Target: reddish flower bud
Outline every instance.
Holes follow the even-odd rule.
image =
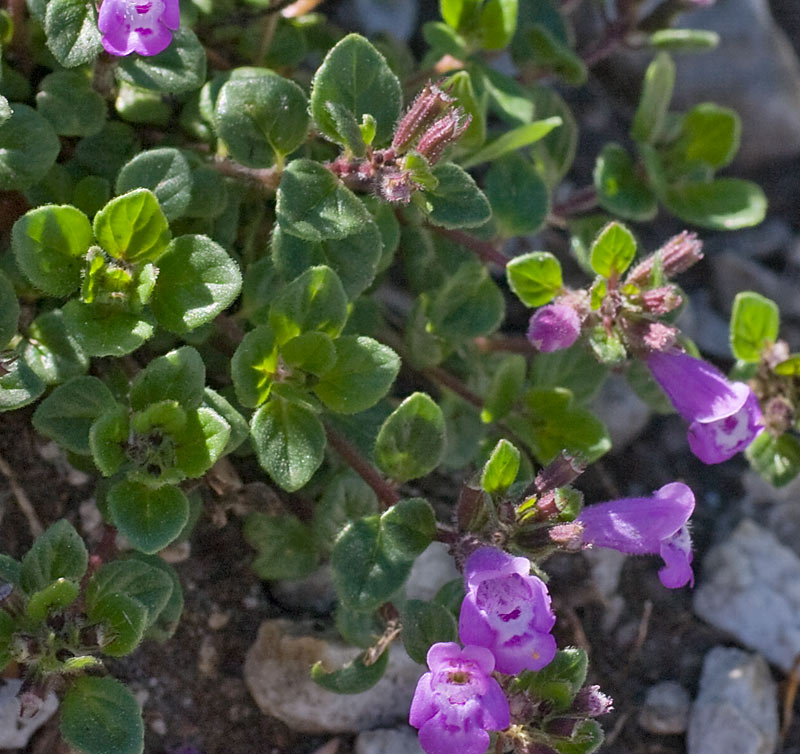
[[[659,257],[664,278],[669,279],[685,271],[703,258],[702,243],[695,234],[685,231],[672,238],[660,249],[642,261],[629,273],[626,282],[640,286],[644,286],[651,282],[656,259]]]
[[[392,147],[400,151],[407,149],[424,131],[430,125],[453,105],[455,99],[445,92],[435,84],[429,82],[417,96],[398,125],[392,143]]]
[[[426,158],[431,165],[435,164],[441,157],[446,148],[457,141],[466,130],[471,122],[471,115],[465,114],[461,107],[448,112],[432,124],[423,134],[420,138],[416,148],[420,155]]]
[[[659,315],[663,315],[677,308],[682,302],[682,298],[673,286],[663,286],[642,292],[642,302],[644,310],[650,313]]]

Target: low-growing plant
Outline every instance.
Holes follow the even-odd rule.
[[[307,1],[192,2],[113,0],[30,0],[0,14],[4,62],[0,82],[0,186],[6,222],[0,267],[0,410],[12,411],[35,403],[32,426],[62,447],[73,465],[93,473],[106,536],[92,554],[67,520],[53,522],[20,561],[0,555],[0,665],[16,662],[24,677],[23,715],[54,689],[62,696],[61,732],[71,746],[87,754],[136,754],[143,750],[143,726],[134,696],[104,670],[102,656],[126,656],[145,639],[168,640],[180,619],[183,595],[176,573],[157,553],[190,533],[210,492],[204,477],[218,463],[258,466],[277,491],[285,509],[249,512],[242,523],[257,575],[266,580],[302,578],[329,561],[337,596],[336,629],[363,653],[343,669],[311,668],[312,679],[333,693],[361,693],[381,679],[393,641],[424,666],[409,716],[428,754],[496,752],[590,754],[602,744],[601,717],[612,701],[587,679],[586,652],[556,646],[545,559],[591,545],[663,557],[660,580],[671,589],[693,583],[689,522],[695,496],[678,481],[645,496],[588,505],[573,484],[586,467],[611,449],[610,435],[589,404],[612,369],[658,411],[675,409],[688,423],[688,446],[705,463],[719,463],[741,451],[774,484],[790,480],[800,469],[795,408],[800,359],[778,340],[778,307],[754,293],[739,294],[731,325],[736,381],[706,363],[674,322],[685,296],[673,279],[703,257],[699,238],[688,231],[646,251],[623,221],[646,223],[662,209],[697,229],[736,230],[762,221],[766,199],[754,183],[717,175],[738,152],[740,125],[736,112],[707,102],[680,113],[669,109],[676,70],[671,56],[715,46],[712,33],[669,28],[674,17],[701,0],[665,0],[648,13],[638,1],[618,0],[601,36],[577,52],[565,3],[548,0],[440,0],[441,20],[424,25],[422,59],[395,40],[342,33]],[[578,123],[558,88],[582,86],[591,67],[624,46],[653,51],[626,144],[608,143],[597,153],[592,185],[566,184],[578,143]],[[406,598],[403,586],[416,559],[435,540],[446,543],[464,576],[427,601]],[[536,248],[548,226],[565,236],[587,283],[568,287],[557,254]],[[533,311],[527,337],[501,331],[511,297]],[[426,500],[426,476],[445,472],[455,486],[449,499]],[[296,516],[295,495],[301,491],[311,513]]]

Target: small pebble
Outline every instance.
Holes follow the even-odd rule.
[[[209,628],[215,631],[224,628],[228,623],[231,617],[229,612],[223,612],[215,608],[214,608],[210,614],[207,623]]]
[[[691,701],[688,693],[679,683],[672,681],[664,681],[651,687],[647,692],[644,704],[639,717],[639,725],[645,730],[651,733],[664,735],[669,734],[683,734],[687,728]]]
[[[165,722],[162,717],[158,717],[149,722],[149,726],[151,730],[155,733],[160,736],[166,735],[167,731],[167,727]]]

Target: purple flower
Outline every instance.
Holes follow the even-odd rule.
[[[474,551],[465,564],[466,595],[462,605],[459,622],[459,632],[462,643],[488,648],[494,656],[498,672],[515,675],[525,669],[540,670],[552,660],[556,651],[556,643],[551,633],[555,620],[546,586],[539,578],[530,574],[530,561],[523,557],[514,557],[498,549],[487,547]]]
[[[651,498],[630,498],[592,505],[584,509],[575,520],[583,526],[582,538],[584,543],[613,549],[630,554],[660,554],[666,564],[659,572],[660,581],[668,588],[677,588],[693,582],[691,540],[687,524],[695,505],[694,495],[689,487],[678,482],[665,485],[655,492]]]
[[[418,728],[420,744],[428,754],[484,754],[489,744],[488,730],[497,731],[507,728],[510,722],[508,701],[497,681],[490,675],[494,668],[494,659],[489,651],[483,647],[467,646],[462,650],[457,644],[449,642],[433,644],[426,655],[430,671],[420,678],[413,697],[409,719],[411,725]]]
[[[728,381],[722,373],[710,364],[680,352],[653,352],[647,358],[647,364],[653,376],[665,392],[678,413],[689,422],[688,441],[692,452],[706,464],[721,463],[746,448],[764,428],[763,418],[756,396],[745,383]]]
[[[551,352],[567,348],[573,344],[580,335],[581,325],[580,317],[574,308],[561,304],[550,304],[537,310],[531,318],[527,336],[530,342],[541,352]]]
[[[179,0],[103,0],[98,17],[98,27],[102,34],[102,44],[108,53],[118,56],[124,56],[133,52],[147,56],[156,55],[168,47],[172,40],[172,31],[177,30],[180,24]]]

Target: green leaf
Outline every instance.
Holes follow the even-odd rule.
[[[175,400],[186,410],[197,408],[203,400],[206,370],[202,358],[196,349],[190,346],[183,346],[153,360],[133,378],[130,391],[130,406],[135,411],[142,410],[150,404],[165,400]]]
[[[576,724],[569,739],[553,737],[549,739],[559,754],[592,754],[597,751],[602,744],[604,739],[603,729],[596,720],[585,719]]]
[[[63,308],[64,321],[68,331],[76,340],[88,356],[122,356],[135,350],[153,335],[153,323],[151,317],[144,318],[140,315],[126,312],[110,306],[84,304],[76,300],[71,300]]]
[[[185,495],[179,488],[167,485],[154,489],[140,482],[122,481],[115,484],[109,491],[107,496],[109,516],[122,534],[127,537],[133,547],[148,554],[157,552],[164,548],[178,536],[188,520],[189,504]]]
[[[540,671],[524,671],[519,677],[517,683],[535,698],[550,701],[557,711],[562,711],[568,709],[576,695],[585,682],[588,668],[588,658],[584,650],[572,647],[557,651],[552,662]]]
[[[438,466],[445,448],[445,424],[441,409],[426,393],[414,393],[401,403],[382,425],[376,441],[374,454],[377,465],[390,478],[401,483],[424,476],[432,471]]]
[[[377,125],[375,145],[380,146],[389,141],[402,109],[402,93],[399,80],[391,70],[382,55],[364,38],[356,34],[350,34],[337,43],[328,53],[314,76],[310,101],[311,113],[319,130],[332,141],[345,145],[345,139],[338,129],[325,103],[332,102],[344,106],[355,116],[356,121],[360,122],[366,113],[374,117]]]
[[[281,357],[287,366],[301,370],[317,376],[321,376],[332,368],[336,361],[336,350],[334,342],[329,336],[319,332],[309,332],[297,336],[284,344],[281,350]]]
[[[93,90],[89,78],[79,72],[63,71],[45,75],[40,84],[40,90],[36,96],[37,111],[50,122],[57,134],[64,136],[88,136],[101,131],[107,116],[106,103],[102,96]]]
[[[244,523],[243,534],[248,543],[257,550],[258,554],[251,567],[262,580],[302,579],[314,572],[318,563],[318,554],[310,528],[294,516],[288,515],[269,516],[262,513],[255,512],[248,515]]]
[[[471,260],[459,266],[454,273],[447,278],[444,284],[432,297],[428,311],[431,332],[444,338],[465,339],[493,333],[500,325],[506,312],[502,293],[482,264],[476,260]]]
[[[29,211],[15,222],[12,232],[12,245],[17,263],[24,274],[36,287],[53,296],[67,296],[79,287],[84,256],[92,243],[92,229],[87,217],[74,207],[49,205]]]
[[[10,583],[17,587],[20,587],[21,573],[21,563],[5,554],[0,554],[0,578],[3,582]]]
[[[272,254],[276,266],[288,280],[297,277],[310,267],[317,265],[326,265],[337,273],[349,298],[354,299],[368,287],[374,280],[379,262],[382,258],[382,249],[383,245],[379,228],[373,220],[367,220],[359,232],[341,239],[326,239],[316,243],[284,232],[279,226],[274,230],[272,238]]]
[[[663,199],[665,206],[682,220],[706,228],[717,230],[735,230],[759,224],[765,218],[767,207],[767,200],[762,190],[754,182],[731,178],[714,179],[709,183],[687,183],[683,185],[670,187]]]
[[[776,487],[784,486],[796,478],[800,471],[800,442],[795,436],[788,434],[783,434],[776,438],[765,430],[757,436],[745,451],[745,455],[753,468],[772,485]]]
[[[140,148],[136,133],[131,126],[119,121],[107,121],[102,130],[98,133],[80,140],[75,149],[74,158],[75,164],[92,174],[106,179],[110,184],[114,183],[118,172],[125,163],[134,157]]]
[[[33,425],[38,431],[54,440],[66,449],[79,454],[86,455],[90,454],[89,439],[89,431],[92,424],[101,414],[115,406],[115,401],[111,392],[101,380],[92,376],[77,377],[58,387],[38,406],[33,416]]]
[[[481,0],[439,0],[440,12],[445,22],[451,27],[456,30],[460,30],[474,23],[477,16],[477,12],[481,4]]]
[[[777,340],[780,321],[779,309],[773,301],[752,291],[745,291],[737,294],[734,301],[730,327],[731,348],[736,358],[748,362],[760,362],[765,347]]]
[[[247,421],[237,409],[224,397],[207,386],[204,391],[203,407],[209,408],[216,412],[230,427],[230,435],[222,454],[226,455],[237,449],[249,436],[249,426]]]
[[[678,154],[687,162],[702,161],[716,170],[731,163],[739,148],[741,131],[741,121],[737,113],[733,110],[710,103],[704,103],[695,106],[684,115],[681,124],[681,130],[677,140],[669,149],[669,155]]]
[[[800,354],[791,354],[788,358],[776,365],[773,369],[774,373],[783,376],[787,376],[791,377],[796,376],[800,376]]]
[[[344,146],[357,157],[364,157],[366,153],[366,145],[358,122],[355,116],[345,105],[336,102],[326,101],[325,106],[333,122],[334,129],[340,137]],[[373,137],[376,123],[372,115],[366,114],[364,118],[369,120],[372,125]]]
[[[505,133],[460,163],[463,168],[467,169],[476,165],[492,161],[535,143],[547,136],[550,132],[562,125],[562,119],[556,115],[545,119],[539,120],[519,126]]]
[[[223,85],[216,100],[214,117],[218,135],[225,143],[233,158],[246,166],[256,168],[268,167],[280,161],[305,142],[309,127],[309,118],[305,93],[297,84],[264,68],[259,74],[248,78],[232,78]]]
[[[574,160],[578,139],[578,128],[576,120],[564,99],[550,87],[539,86],[530,91],[537,117],[547,119],[557,117],[561,119],[561,126],[549,133],[533,145],[531,152],[535,163],[543,178],[551,189],[558,185],[570,169]]]
[[[376,611],[359,612],[345,608],[339,604],[335,613],[335,627],[345,641],[355,646],[366,649],[373,645],[380,637],[384,630],[385,622],[381,620]]]
[[[95,215],[93,224],[94,234],[100,244],[111,256],[131,264],[157,260],[168,246],[171,236],[167,220],[154,193],[143,188],[134,190],[113,199]]]
[[[387,601],[404,583],[416,558],[431,542],[435,533],[435,517],[431,506],[421,498],[402,499],[381,516],[370,516],[351,523],[337,540],[331,558],[334,584],[342,603],[355,610],[370,611]]]
[[[481,226],[491,218],[491,208],[486,198],[470,175],[453,163],[446,162],[438,164],[431,170],[438,183],[435,189],[423,191],[429,220],[436,225],[449,229]]]
[[[506,274],[510,288],[525,305],[531,307],[537,307],[546,304],[557,294],[562,290],[563,284],[561,266],[557,259],[549,252],[538,251],[521,255],[511,260],[506,267]]]
[[[290,283],[286,285],[274,299],[269,314],[269,323],[273,330],[278,344],[282,345],[298,335],[308,332],[321,332],[335,338],[341,331],[347,319],[347,297],[340,281],[335,272],[326,266],[317,266],[309,269]]]
[[[531,384],[537,388],[555,388],[562,387],[571,391],[577,401],[585,404],[591,400],[603,384],[608,373],[582,344],[576,344],[569,348],[549,353],[538,353],[534,358],[531,371]]]
[[[165,217],[170,221],[182,216],[189,206],[192,196],[193,180],[188,161],[178,149],[166,147],[146,151],[139,154],[124,166],[118,175],[115,188],[116,193],[123,194],[138,188],[149,189],[155,196]]]
[[[719,34],[713,31],[697,29],[662,29],[653,33],[649,39],[650,44],[657,49],[669,52],[702,52],[716,48],[720,40]]]
[[[128,594],[112,592],[104,595],[88,606],[87,617],[91,622],[102,624],[102,652],[112,657],[120,657],[131,653],[141,643],[148,620],[148,610],[141,602]]]
[[[27,364],[22,359],[16,359],[5,367],[7,373],[0,377],[0,412],[15,410],[31,403],[37,399],[45,390],[45,384]]]
[[[556,37],[548,28],[540,24],[535,24],[524,31],[524,36],[528,44],[528,48],[533,54],[532,63],[537,71],[543,70],[550,71],[571,86],[580,86],[585,82],[588,74],[586,65],[580,57],[565,43]]]
[[[470,73],[464,69],[450,76],[441,83],[441,87],[457,101],[453,105],[461,108],[471,119],[467,128],[458,140],[459,149],[470,150],[480,148],[486,140],[486,96],[476,96]]]
[[[74,338],[68,333],[62,312],[58,309],[39,315],[28,328],[28,337],[23,347],[22,354],[26,363],[46,384],[51,385],[62,383],[87,371],[89,360]],[[0,332],[0,343],[3,336]]]
[[[452,28],[446,24],[434,21],[430,21],[422,25],[422,35],[430,50],[430,54],[441,56],[448,54],[459,60],[463,60],[468,57],[465,40]]]
[[[637,248],[636,241],[632,233],[622,224],[615,222],[610,222],[601,232],[591,247],[590,262],[593,269],[596,273],[606,278],[619,277],[629,266],[635,257]]]
[[[231,362],[231,373],[237,398],[244,407],[255,407],[267,400],[272,386],[274,374],[278,367],[278,353],[273,330],[269,325],[261,325],[246,334],[236,349]]]
[[[173,592],[173,582],[169,575],[161,569],[145,561],[134,558],[127,558],[123,560],[117,560],[106,563],[93,575],[86,589],[86,604],[90,613],[107,596],[113,594],[121,594],[138,602],[146,609],[145,629],[153,625],[162,611],[167,605]]]
[[[488,388],[481,413],[481,419],[485,424],[500,420],[508,414],[521,396],[525,382],[527,363],[523,355],[517,354],[511,354],[504,357],[495,370]]]
[[[612,447],[608,434],[602,422],[589,411],[574,404],[572,394],[561,387],[550,390],[532,389],[526,397],[525,417],[509,416],[506,421],[526,442],[538,461],[543,464],[550,463],[563,449],[571,454],[583,456],[587,462],[595,461]]]
[[[426,602],[419,600],[408,600],[401,612],[402,634],[403,645],[411,659],[420,664],[426,664],[427,653],[432,644],[439,642],[458,642],[458,631],[455,618],[445,606],[436,602]]]
[[[599,204],[608,211],[623,218],[636,221],[650,220],[656,215],[658,208],[656,199],[645,178],[641,176],[634,161],[625,149],[617,144],[610,143],[605,145],[598,156],[594,171],[594,182]]]
[[[516,447],[505,439],[500,439],[482,470],[481,479],[481,488],[490,495],[497,496],[503,495],[516,479],[520,464],[520,452]]]
[[[0,348],[6,345],[17,332],[20,312],[20,308],[15,289],[11,281],[4,272],[0,271]]]
[[[487,50],[501,50],[509,44],[517,27],[518,0],[486,0],[481,10],[480,21],[480,28],[482,47]]]
[[[91,425],[89,433],[89,445],[93,461],[104,477],[113,476],[127,459],[128,442],[130,438],[130,429],[129,412],[127,407],[117,404],[100,415]]]
[[[306,484],[322,462],[326,443],[325,429],[315,414],[306,405],[279,398],[273,398],[254,414],[251,421],[252,442],[260,464],[280,487],[290,492],[295,492]]]
[[[152,639],[162,642],[172,637],[178,625],[184,606],[183,591],[176,571],[170,564],[157,555],[146,555],[140,552],[132,551],[127,559],[142,562],[166,575],[171,582],[172,588],[169,598],[164,606],[155,618],[155,622],[146,629],[145,638]],[[148,615],[148,622],[152,620],[154,616]]]
[[[109,677],[83,676],[74,681],[67,691],[62,704],[60,729],[65,741],[85,754],[142,754],[144,747],[144,729],[139,706],[134,696],[121,682]]]
[[[351,662],[338,670],[328,671],[320,660],[311,667],[311,678],[319,685],[329,691],[341,694],[358,694],[366,691],[377,683],[383,675],[387,667],[389,652],[385,649],[374,663],[366,665],[364,661],[364,655],[360,655]]]
[[[88,566],[88,553],[83,541],[71,524],[62,518],[52,525],[38,538],[23,559],[20,574],[20,586],[29,595],[42,590],[62,578],[77,582],[81,580]]]
[[[203,407],[187,412],[187,420],[183,429],[174,436],[176,444],[175,453],[175,462],[178,468],[190,478],[199,478],[221,457],[230,437],[230,427],[226,421],[212,409]]]
[[[631,129],[631,135],[636,141],[651,144],[656,143],[661,136],[671,99],[675,81],[676,68],[670,56],[664,52],[659,52],[646,70],[641,94]]]
[[[357,475],[348,469],[341,472],[325,485],[321,498],[314,509],[313,528],[317,545],[321,549],[329,553],[341,531],[352,521],[379,512],[379,503],[374,491]]]
[[[317,162],[305,159],[299,159],[291,162],[283,173],[277,194],[276,215],[282,230],[303,239],[317,243],[329,239],[344,239],[362,232],[364,225],[372,219],[363,203],[328,170]]]
[[[93,62],[102,50],[101,36],[97,26],[97,16],[94,3],[87,0],[48,0],[47,4],[44,24],[47,40],[47,46],[61,65],[69,68]]]
[[[186,333],[212,320],[229,306],[237,297],[241,288],[242,280],[238,265],[220,245],[205,236],[199,235],[184,235],[172,240],[158,263],[159,271],[151,302],[152,309],[160,325],[169,331],[180,334]]]
[[[78,596],[80,589],[76,581],[60,578],[41,590],[34,592],[30,597],[25,608],[26,617],[37,623],[45,621],[49,613],[55,610],[59,610],[72,604]]]
[[[1,124],[8,120],[11,116],[13,111],[10,106],[6,97],[0,94],[0,124]]]
[[[133,55],[122,58],[116,70],[117,76],[122,80],[140,87],[166,93],[180,93],[199,89],[206,80],[206,58],[203,46],[188,26],[183,25],[174,32],[171,44],[162,52],[154,56],[145,56]]]
[[[508,155],[492,163],[486,176],[485,183],[486,193],[492,209],[492,219],[500,234],[507,238],[534,233],[544,224],[550,205],[548,188],[531,161],[516,153]]]
[[[392,349],[368,337],[342,336],[335,341],[337,360],[333,367],[322,376],[314,389],[315,393],[329,409],[337,413],[352,414],[369,408],[379,401],[389,390],[399,370],[401,360]]]

